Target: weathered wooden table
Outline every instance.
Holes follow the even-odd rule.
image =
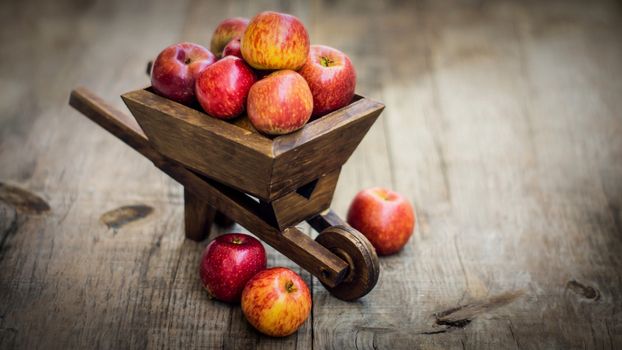
[[[529,348],[617,348],[622,346],[622,9],[617,2],[384,2],[207,3],[199,1],[99,2],[67,0],[55,2],[5,1],[0,4],[0,222],[0,348],[273,348]],[[411,198],[419,215],[415,236],[401,254],[381,259],[381,278],[374,291],[353,304],[332,297],[306,273],[302,273],[313,290],[313,315],[297,334],[281,340],[261,336],[246,323],[239,308],[208,300],[197,279],[198,256],[206,244],[183,239],[183,188],[140,156],[67,106],[69,90],[83,84],[123,109],[119,94],[148,84],[143,64],[168,44],[185,39],[207,44],[215,24],[226,16],[248,16],[267,8],[294,13],[306,23],[313,42],[339,47],[350,55],[358,71],[358,92],[383,101],[388,107],[342,171],[333,208],[343,216],[357,189],[378,185],[391,187]],[[292,262],[270,249],[269,264],[297,268]]]

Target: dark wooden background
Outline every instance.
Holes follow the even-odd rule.
[[[0,10],[0,348],[298,348],[302,349],[481,348],[620,348],[622,344],[622,4],[618,1],[326,1],[322,2],[124,1],[60,1],[1,1]],[[70,88],[82,83],[123,109],[120,94],[148,84],[144,65],[165,46],[185,39],[207,45],[216,23],[229,16],[250,16],[266,8],[297,14],[306,24],[313,42],[335,46],[350,55],[358,72],[358,92],[385,102],[386,110],[342,171],[333,207],[342,216],[357,190],[376,185],[392,187],[414,202],[419,219],[415,235],[401,254],[381,259],[381,279],[372,294],[351,304],[331,297],[316,280],[300,271],[313,290],[313,314],[294,336],[279,340],[257,334],[245,321],[239,308],[208,300],[197,278],[198,259],[205,244],[183,240],[183,189],[140,156],[67,106]],[[269,264],[298,268],[274,250],[269,250]]]

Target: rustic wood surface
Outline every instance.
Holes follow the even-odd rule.
[[[618,348],[622,346],[622,42],[622,7],[618,1],[475,1],[211,2],[184,0],[143,2],[66,0],[42,2],[12,0],[0,2],[0,90],[0,348],[298,348],[302,349],[433,348]],[[208,300],[197,278],[198,259],[205,244],[183,239],[183,188],[143,157],[66,105],[71,88],[85,84],[119,109],[125,108],[118,95],[149,84],[144,74],[145,63],[166,45],[183,39],[207,44],[213,28],[222,17],[249,16],[265,8],[295,13],[307,24],[312,41],[338,47],[350,55],[358,72],[358,92],[385,103],[387,108],[342,170],[332,207],[342,217],[357,189],[378,185],[391,187],[406,195],[415,205],[419,222],[414,236],[401,254],[380,259],[380,279],[374,290],[359,302],[347,303],[330,296],[320,283],[283,256],[268,248],[270,265],[295,267],[312,287],[314,304],[311,317],[296,334],[284,339],[264,338],[247,325],[239,308]]]

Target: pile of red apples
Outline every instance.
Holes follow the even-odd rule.
[[[349,57],[338,50],[327,46],[311,45],[307,31],[299,19],[291,15],[274,12],[262,12],[250,20],[242,18],[226,19],[218,25],[212,37],[209,50],[201,45],[186,42],[169,46],[161,52],[153,63],[151,77],[153,89],[160,95],[189,106],[200,105],[209,117],[230,120],[246,114],[256,130],[267,135],[280,135],[293,132],[301,128],[312,118],[321,116],[348,105],[353,98],[356,82],[356,74]],[[303,279],[292,270],[281,267],[267,268],[266,252],[261,242],[247,234],[231,233],[217,237],[205,248],[200,265],[200,275],[203,286],[211,298],[230,303],[240,303],[247,320],[258,330],[270,336],[286,336],[295,332],[308,318],[312,305],[311,293]],[[348,223],[367,237],[380,256],[398,253],[407,243],[414,230],[415,220],[413,208],[403,196],[383,188],[371,188],[358,193],[352,202],[348,214]]]
[[[301,128],[313,117],[319,117],[349,104],[354,96],[356,77],[355,71],[349,57],[337,49],[320,45],[310,45],[308,32],[300,20],[292,15],[268,11],[260,13],[250,20],[243,18],[229,18],[220,23],[213,34],[209,50],[201,45],[185,42],[169,46],[160,53],[154,62],[151,74],[152,86],[158,94],[186,105],[193,105],[196,100],[208,116],[224,120],[230,120],[246,113],[251,123],[259,132],[269,135],[288,134]]]

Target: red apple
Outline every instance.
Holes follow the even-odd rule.
[[[237,38],[232,39],[225,47],[222,54],[223,57],[228,56],[235,56],[243,59],[240,48],[241,42],[240,44],[241,40],[240,37],[235,37]]]
[[[241,39],[241,52],[246,62],[254,68],[271,70],[284,69],[298,70],[306,61],[309,51],[309,37],[306,29],[299,19],[291,15],[275,12],[268,11],[257,14],[250,22]]]
[[[356,75],[352,64],[348,56],[336,49],[327,46],[317,45],[311,45],[309,56],[305,64],[298,72],[306,79],[312,92],[314,104],[313,116],[320,116],[345,106],[350,103],[354,95],[356,80]]]
[[[228,56],[206,68],[199,77],[196,82],[196,86],[195,90],[198,101],[208,115],[221,119],[228,119],[233,118],[239,115],[244,111],[249,90],[256,80],[253,70],[240,58],[233,56]]]
[[[294,333],[305,321],[309,316],[312,304],[311,296],[307,286],[300,276],[293,271],[283,267],[275,267],[260,272],[250,279],[243,290],[241,302],[242,311],[251,325],[261,332],[270,336],[281,337]]]
[[[247,110],[249,119],[255,128],[261,132],[272,135],[286,134],[302,128],[309,119],[313,108],[313,96],[304,78],[294,71],[288,70],[282,70],[273,73],[255,83],[251,88],[248,97]]]
[[[350,225],[365,235],[374,247],[379,255],[389,255],[397,252],[403,248],[411,236],[415,225],[415,215],[412,207],[408,201],[401,195],[388,189],[380,188],[373,188],[360,191],[353,200],[348,211],[347,220]]]
[[[185,42],[178,44],[172,45],[164,49],[157,57],[153,64],[151,75],[151,83],[155,91],[161,95],[181,103],[188,104],[192,103],[194,99],[194,87],[196,79],[202,71],[210,65],[215,62],[215,57],[209,50],[199,45]]]
[[[220,58],[224,48],[234,37],[242,35],[247,27],[249,20],[246,18],[237,17],[226,19],[220,23],[218,25],[212,35],[210,46],[210,50]]]
[[[203,253],[200,266],[200,276],[204,287],[212,298],[228,302],[239,302],[244,287],[250,278],[266,268],[267,261],[264,247],[258,240],[248,235],[237,233],[221,235],[208,244]]]

